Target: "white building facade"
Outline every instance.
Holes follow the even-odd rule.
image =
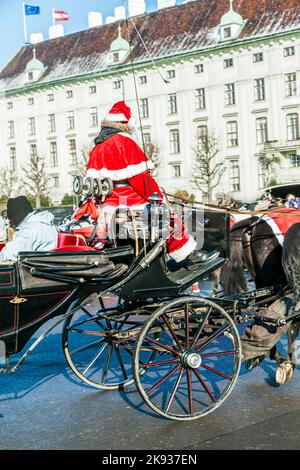
[[[216,135],[219,147],[217,159],[225,164],[226,170],[215,192],[228,192],[236,199],[248,202],[255,200],[271,175],[279,183],[299,181],[300,175],[300,147],[299,124],[300,102],[300,5],[290,21],[272,28],[265,17],[264,29],[260,24],[261,18],[253,25],[254,20],[238,13],[224,0],[223,14],[212,20],[213,25],[207,29],[199,28],[199,46],[186,47],[184,37],[175,48],[176,35],[170,40],[170,35],[164,38],[164,54],[157,40],[151,51],[158,70],[146,54],[133,61],[134,75],[131,60],[135,50],[132,44],[132,53],[126,38],[124,21],[95,28],[92,34],[105,34],[107,28],[111,28],[112,40],[89,70],[77,66],[73,59],[70,67],[66,51],[63,61],[55,69],[47,59],[47,51],[66,38],[46,41],[33,47],[27,46],[26,66],[15,65],[19,73],[14,72],[14,64],[0,74],[1,99],[0,104],[0,167],[9,168],[22,180],[22,169],[28,162],[30,154],[36,153],[44,158],[50,197],[56,205],[66,193],[72,194],[72,180],[82,162],[82,155],[87,153],[99,131],[101,119],[114,102],[124,99],[131,108],[146,142],[151,142],[157,147],[159,158],[158,181],[169,193],[182,188],[201,197],[191,183],[197,138],[207,133]],[[167,15],[171,20],[181,14],[193,16],[206,0],[198,0],[182,5],[160,10],[152,14],[135,17],[142,35],[144,21],[160,21],[159,15]],[[251,33],[242,35],[252,20]],[[178,39],[184,32],[178,31]]]

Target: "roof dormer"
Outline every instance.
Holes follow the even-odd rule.
[[[222,41],[232,40],[238,38],[246,22],[239,13],[235,12],[233,8],[233,0],[229,0],[230,2],[230,6],[229,11],[224,14],[221,19],[220,23],[218,27],[219,36],[219,40]]]
[[[33,50],[33,57],[27,64],[25,71],[26,75],[27,75],[26,79],[27,83],[34,82],[40,79],[43,74],[45,70],[45,66],[44,65],[41,61],[36,58],[36,51],[34,47]]]
[[[128,56],[130,52],[130,46],[129,42],[122,38],[121,33],[121,27],[119,24],[118,29],[118,37],[111,43],[110,50],[110,61],[111,65],[117,65],[125,61],[125,60]]]

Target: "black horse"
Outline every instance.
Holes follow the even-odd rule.
[[[245,265],[250,272],[257,288],[267,287],[268,286],[287,283],[286,273],[292,270],[293,276],[293,285],[300,301],[300,223],[293,224],[293,219],[291,219],[291,226],[286,235],[284,240],[285,266],[282,262],[282,247],[269,224],[262,218],[255,216],[241,221],[235,224],[232,228],[229,239],[229,259],[224,265],[221,271],[220,278],[220,282],[224,290],[224,294],[228,295],[245,292],[247,289],[247,282],[244,272]],[[293,324],[288,331],[288,348],[287,357],[283,358],[275,345],[270,352],[270,358],[276,360],[279,370],[279,374],[285,366],[288,370],[288,379],[293,375],[289,372],[295,367],[294,353],[294,346],[299,330],[299,324]],[[292,237],[295,237],[296,225],[298,229],[298,248],[296,252],[297,241]],[[281,216],[285,216],[284,211]]]

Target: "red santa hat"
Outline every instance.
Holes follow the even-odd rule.
[[[127,122],[130,120],[131,116],[131,109],[126,105],[124,101],[119,101],[113,105],[108,114],[105,116],[105,120],[109,121],[120,122]]]

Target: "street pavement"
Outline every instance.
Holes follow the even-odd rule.
[[[108,392],[96,390],[80,382],[68,368],[61,347],[61,327],[58,327],[44,340],[15,374],[0,374],[0,450],[35,449],[145,450],[259,449],[300,449],[300,373],[297,369],[291,382],[279,387],[274,381],[275,363],[270,361],[263,362],[261,367],[254,369],[250,374],[243,366],[236,386],[229,398],[214,412],[199,420],[188,422],[179,422],[167,420],[152,412],[142,401],[133,384],[125,391]]]

